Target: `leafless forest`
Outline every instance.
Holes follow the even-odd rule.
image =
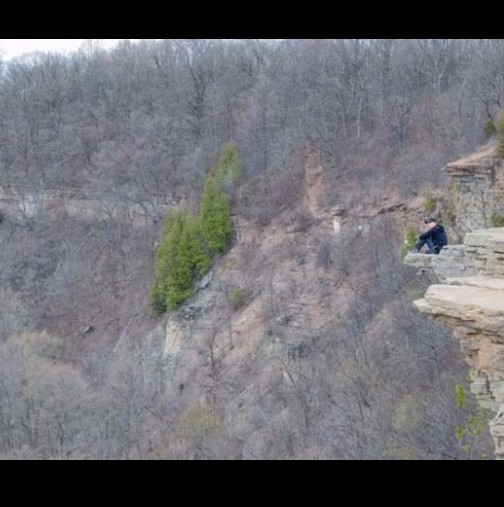
[[[108,52],[92,42],[73,55],[35,54],[0,64],[0,459],[478,459],[490,453],[486,430],[460,443],[454,434],[477,410],[469,398],[463,410],[456,406],[455,385],[467,386],[467,370],[451,332],[419,315],[410,303],[427,285],[401,263],[399,252],[404,233],[402,221],[393,213],[376,217],[367,233],[337,239],[318,227],[306,203],[306,159],[312,157],[322,169],[323,185],[316,197],[317,207],[380,208],[385,199],[405,200],[420,194],[425,187],[446,188],[441,166],[485,141],[485,124],[496,119],[504,100],[504,40],[199,40],[127,42]],[[211,310],[184,342],[176,371],[164,360],[162,339],[151,331],[161,324],[147,304],[156,246],[167,210],[182,207],[196,213],[206,174],[214,168],[223,144],[232,141],[241,155],[242,183],[231,204],[237,231],[230,254],[217,259],[213,285],[198,298]],[[250,314],[261,326],[260,337],[230,331]],[[245,310],[229,306],[229,287],[244,286],[248,297]],[[282,236],[287,221],[294,233]]]

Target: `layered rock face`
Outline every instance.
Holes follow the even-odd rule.
[[[472,276],[477,273],[476,269],[472,261],[469,261],[466,255],[466,249],[465,245],[452,245],[444,248],[440,255],[412,254],[408,254],[405,259],[405,264],[421,269],[432,270],[439,281],[444,282],[450,278]]]
[[[456,213],[456,221],[457,227],[460,231],[467,232],[482,228],[492,227],[492,215],[504,215],[504,166],[501,160],[496,157],[495,146],[491,145],[484,148],[472,155],[448,164],[445,169],[451,179],[453,188]]]
[[[439,256],[411,256],[407,263],[418,266],[420,258],[430,265],[443,284],[434,285],[429,288],[424,298],[414,304],[422,312],[439,319],[454,328],[454,334],[460,340],[463,351],[469,364],[472,383],[471,390],[483,407],[489,409],[493,416],[490,426],[491,433],[495,443],[497,459],[504,459],[504,228],[475,231],[467,235],[463,246],[448,250]],[[446,270],[451,258],[454,262],[452,266]]]

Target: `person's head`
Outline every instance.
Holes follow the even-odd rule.
[[[435,218],[428,218],[426,219],[425,220],[425,224],[426,224],[431,228],[436,226],[438,222],[437,221]]]

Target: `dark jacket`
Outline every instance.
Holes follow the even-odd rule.
[[[424,241],[430,238],[434,243],[438,247],[442,248],[448,245],[448,240],[447,235],[443,226],[438,224],[420,236],[419,240]]]

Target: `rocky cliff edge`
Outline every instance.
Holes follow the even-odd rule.
[[[415,302],[415,306],[422,312],[440,320],[452,327],[455,335],[460,341],[463,352],[470,367],[470,373],[472,382],[471,389],[481,405],[491,412],[490,430],[495,443],[496,459],[504,459],[504,228],[475,231],[466,235],[463,245],[450,248],[438,256],[409,255],[405,263],[422,268],[431,268],[442,283],[433,285],[429,288],[423,299]]]

